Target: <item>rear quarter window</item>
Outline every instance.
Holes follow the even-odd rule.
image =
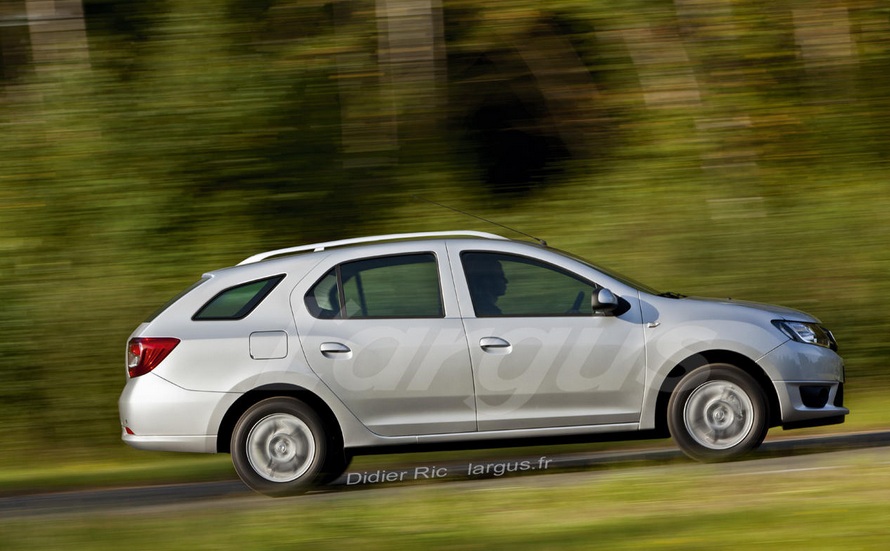
[[[223,290],[202,306],[193,317],[194,321],[217,320],[236,320],[243,319],[253,311],[284,278],[284,274],[236,285]]]

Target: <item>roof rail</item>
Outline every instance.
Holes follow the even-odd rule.
[[[455,237],[462,236],[488,239],[509,240],[506,238],[492,233],[466,230],[468,231],[446,231],[391,234],[347,239],[279,249],[256,254],[240,262],[238,266],[259,262],[276,256],[309,251],[317,252],[330,248],[365,243],[369,243],[405,239],[427,238],[438,237]]]

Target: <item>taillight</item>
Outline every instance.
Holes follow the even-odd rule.
[[[178,338],[147,338],[139,337],[130,340],[127,347],[127,363],[128,373],[131,378],[137,377],[145,374],[149,372],[159,365],[180,342]]]

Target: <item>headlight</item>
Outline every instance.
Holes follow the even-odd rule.
[[[837,351],[837,344],[831,332],[819,325],[815,323],[781,320],[772,320],[774,325],[793,340],[804,343],[819,345]]]

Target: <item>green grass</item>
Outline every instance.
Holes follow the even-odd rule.
[[[126,486],[229,479],[235,476],[228,455],[157,453],[138,452],[125,447],[102,458],[83,456],[72,459],[56,457],[55,461],[41,460],[18,466],[7,466],[0,470],[0,495],[41,493],[46,492]]]

